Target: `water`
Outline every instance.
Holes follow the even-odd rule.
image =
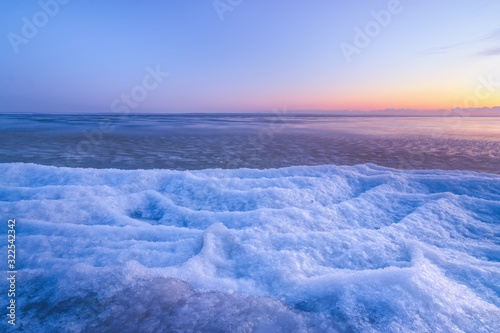
[[[84,116],[72,115],[0,115],[0,162],[25,162],[58,166],[133,169],[151,169],[155,168],[185,170],[213,168],[275,168],[300,165],[351,165],[369,163],[400,169],[423,169],[468,170],[493,173],[500,173],[500,118],[418,117],[345,117],[294,115],[283,113],[270,115],[225,115],[221,114],[199,115],[129,115],[125,116],[91,115]]]

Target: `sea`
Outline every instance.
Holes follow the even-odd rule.
[[[373,117],[293,114],[284,110],[268,114],[72,115],[0,114],[0,214],[2,221],[1,297],[3,310],[0,331],[51,332],[500,332],[500,117]],[[8,257],[8,250],[15,249],[15,258]]]

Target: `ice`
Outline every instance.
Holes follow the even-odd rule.
[[[400,169],[419,169],[464,170],[500,174],[500,117],[470,117],[445,115],[434,117],[373,117],[294,114],[282,111],[271,114],[139,114],[123,116],[117,115],[28,115],[0,114],[0,163],[20,162],[63,167],[94,168],[191,170],[220,168],[224,169],[253,168],[263,169],[310,165],[351,165],[369,163]]]
[[[262,170],[252,169],[179,171],[58,168],[33,164],[9,163],[0,165],[0,214],[5,218],[16,218],[18,281],[18,329],[30,332],[350,332],[499,332],[500,326],[500,175],[455,171],[402,171],[369,164],[353,166],[309,166]],[[8,285],[2,280],[2,291]],[[5,241],[1,251],[7,252]]]

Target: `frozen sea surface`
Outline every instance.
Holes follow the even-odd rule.
[[[273,114],[140,115],[0,115],[0,163],[20,162],[72,167],[83,167],[129,169],[165,169],[188,170],[214,168],[234,169],[239,168],[277,168],[302,165],[351,165],[369,163],[406,170],[422,169],[467,170],[500,174],[500,117],[459,117],[452,114],[441,117],[345,117],[289,114],[281,111]]]
[[[264,170],[238,169],[229,170],[217,169],[190,171],[63,168],[19,163],[0,164],[0,214],[5,220],[1,227],[5,236],[7,218],[17,218],[18,309],[17,330],[27,332],[487,332],[500,332],[500,175],[455,171],[402,171],[368,164],[352,166],[306,166]],[[1,279],[0,290],[7,290],[7,281]],[[7,253],[5,237],[1,253]],[[4,317],[0,331],[8,326]],[[6,260],[1,260],[1,268],[5,271]]]

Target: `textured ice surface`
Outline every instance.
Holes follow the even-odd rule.
[[[393,168],[409,170],[420,169],[465,170],[500,174],[500,117],[455,117],[451,115],[440,117],[341,117],[285,114],[281,112],[273,115],[244,114],[154,115],[0,115],[0,163],[22,162],[56,166],[131,169],[164,169],[187,170],[217,168],[229,169],[248,168],[262,169],[309,165],[350,165],[370,163]]]
[[[18,308],[18,328],[28,332],[430,332],[500,332],[500,176],[467,172],[422,171],[399,171],[370,165],[297,167],[263,170],[252,169],[184,171],[152,170],[70,169],[17,163],[0,165],[0,215],[17,220]],[[1,280],[1,289],[6,290],[6,280]],[[1,252],[7,253],[5,240]],[[8,324],[2,319],[0,329]]]

